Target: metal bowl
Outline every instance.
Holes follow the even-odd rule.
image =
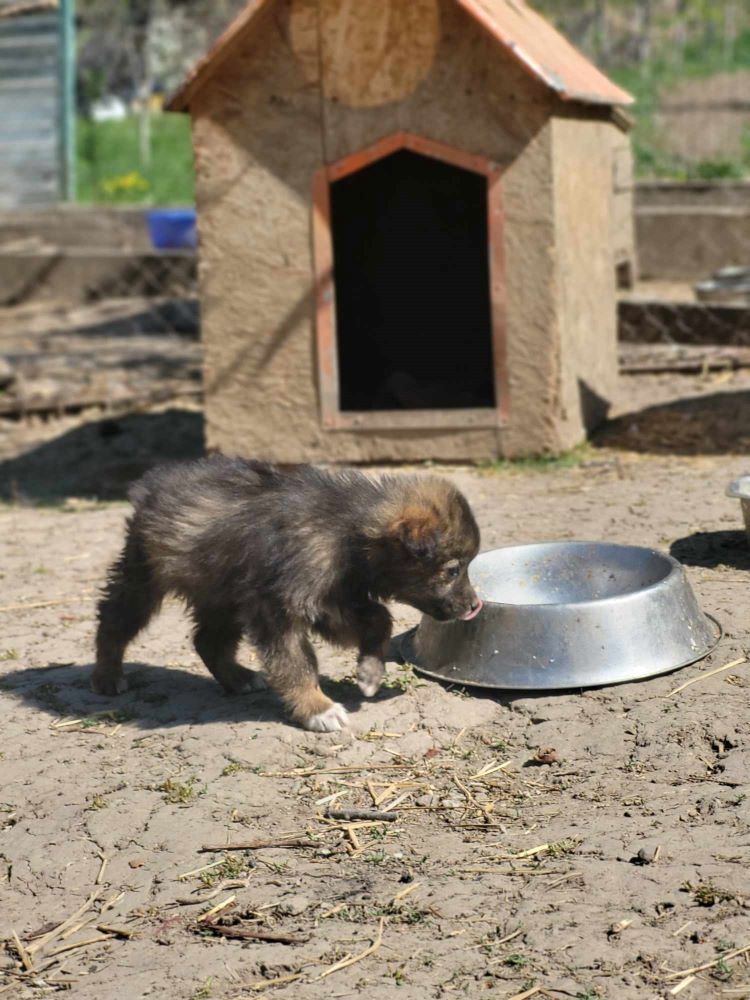
[[[721,634],[718,625],[701,612],[681,565],[668,555],[647,548],[588,542],[559,542],[505,547],[480,554],[470,566],[470,577],[485,605],[475,620],[440,623],[425,615],[417,629],[403,638],[400,654],[422,673],[446,681],[489,688],[532,690],[598,686],[643,678],[671,671],[702,658],[714,648]]]
[[[749,542],[750,540],[750,475],[743,475],[729,484],[726,491],[726,495],[731,498],[735,498],[740,500],[742,513],[746,532]]]

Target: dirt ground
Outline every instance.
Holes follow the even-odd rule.
[[[89,692],[95,592],[122,536],[125,484],[159,456],[200,452],[201,413],[183,405],[115,418],[4,422],[0,436],[0,486],[12,499],[0,509],[0,940],[0,995],[29,997],[67,988],[75,998],[234,998],[266,992],[289,998],[352,997],[362,991],[401,998],[468,997],[681,998],[750,997],[750,941],[750,712],[750,662],[709,677],[708,672],[743,657],[750,644],[750,557],[735,502],[723,498],[726,481],[747,468],[741,428],[750,386],[743,371],[712,376],[651,376],[627,381],[615,420],[596,444],[564,466],[444,470],[469,495],[483,530],[483,547],[545,539],[590,538],[658,546],[681,558],[705,609],[720,618],[726,634],[711,657],[674,675],[600,690],[497,696],[442,686],[391,662],[387,687],[374,701],[362,701],[351,680],[352,657],[319,647],[326,688],[352,711],[351,732],[315,736],[288,726],[270,694],[226,698],[198,662],[180,606],[170,605],[129,651],[131,691],[114,701]],[[359,825],[322,819],[325,808],[374,808],[397,811],[396,822]],[[397,631],[416,624],[415,612],[397,608]],[[272,844],[238,851],[200,849],[254,841]],[[229,900],[229,906],[201,922],[202,913]],[[302,846],[272,846],[290,835]]]

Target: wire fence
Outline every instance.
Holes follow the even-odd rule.
[[[194,198],[192,154],[187,116],[164,114],[164,100],[246,0],[76,0],[76,201],[97,211],[71,225],[69,213],[35,224],[32,215],[2,229],[0,254],[19,259],[1,303],[15,311],[44,302],[65,304],[65,315],[36,323],[42,337],[64,326],[72,354],[91,348],[82,331],[97,331],[98,344],[112,346],[110,380],[86,381],[87,363],[70,361],[66,379],[36,359],[27,377],[16,381],[16,393],[0,397],[0,408],[77,405],[76,400],[141,397],[145,390],[138,374],[159,372],[168,390],[199,391],[195,343],[199,331],[194,260],[191,251],[155,251],[143,211],[153,206],[191,206]],[[639,375],[681,370],[708,379],[750,366],[750,6],[743,0],[539,0],[534,5],[597,64],[633,94],[636,240],[640,283],[621,291],[620,328],[623,371]],[[17,324],[11,349],[5,349],[12,366],[26,366],[29,323]],[[122,332],[130,330],[134,354],[128,357]],[[172,360],[160,368],[151,362],[158,351]],[[0,49],[0,83],[3,77],[4,50]]]

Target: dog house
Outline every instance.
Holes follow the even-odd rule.
[[[556,452],[578,443],[605,414],[617,375],[615,275],[629,237],[617,227],[615,158],[623,159],[623,107],[631,100],[521,0],[252,0],[194,70],[168,107],[191,114],[196,173],[208,447],[280,461],[461,460]]]

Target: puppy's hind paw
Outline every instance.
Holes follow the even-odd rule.
[[[348,714],[342,705],[333,702],[331,706],[322,712],[309,718],[305,723],[305,728],[311,731],[318,732],[334,732],[340,730],[348,725]]]
[[[92,691],[98,694],[108,696],[115,696],[123,693],[128,690],[128,681],[122,674],[116,675],[94,672],[91,677],[90,683]]]
[[[364,656],[359,660],[357,668],[357,681],[360,691],[367,697],[372,697],[377,694],[382,684],[385,674],[385,668],[383,662],[378,658],[374,656]]]

